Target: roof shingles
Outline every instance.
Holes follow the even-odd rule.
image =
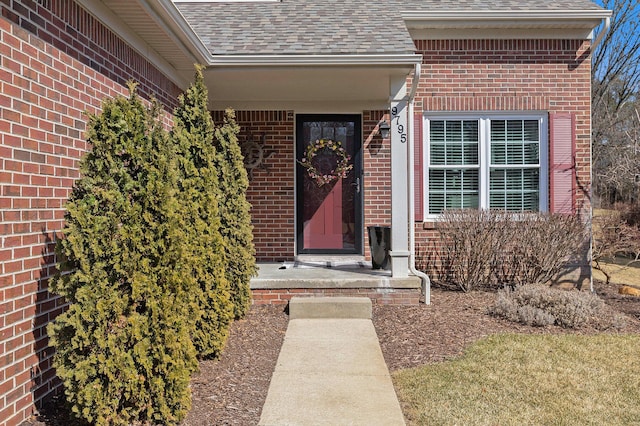
[[[404,54],[414,53],[414,45],[400,15],[400,11],[435,10],[449,11],[456,10],[597,10],[602,8],[588,0],[392,0],[373,2],[350,0],[283,0],[279,2],[177,2],[176,5],[187,21],[213,55],[303,55]]]

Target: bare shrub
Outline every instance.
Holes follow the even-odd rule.
[[[624,266],[629,266],[640,261],[640,206],[620,204],[616,206],[616,210],[596,215],[593,219],[593,225],[592,258],[595,268],[599,270],[605,275],[607,284],[610,282],[611,277],[607,270],[601,266],[604,261],[610,261],[615,259]]]
[[[498,292],[495,304],[489,309],[489,313],[519,323],[536,326],[543,326],[553,324],[563,327],[574,329],[589,326],[602,330],[614,328],[618,329],[624,325],[621,317],[613,313],[598,296],[592,293],[576,291],[570,291],[538,285],[532,286],[520,286],[513,289],[507,288]]]
[[[503,228],[510,232],[501,236],[506,243],[496,257],[498,265],[493,269],[497,283],[519,285],[548,283],[560,271],[570,256],[575,253],[584,242],[586,237],[584,225],[578,217],[574,216],[546,214],[528,214],[515,218],[511,215],[502,214],[507,225]]]
[[[437,229],[440,233],[442,248],[440,252],[441,259],[442,276],[444,280],[457,286],[462,290],[467,292],[479,287],[491,286],[493,259],[502,244],[505,223],[497,212],[486,210],[479,210],[465,209],[463,210],[447,210],[443,212],[441,220],[437,224]]]
[[[428,274],[432,282],[432,286],[434,286],[450,290],[458,290],[459,287],[447,279],[448,269],[443,263],[443,257],[437,242],[433,240],[427,240],[416,246],[416,267],[420,270]]]
[[[497,289],[506,286],[546,283],[559,273],[571,255],[575,253],[586,239],[584,224],[575,216],[534,213],[517,214],[503,211],[466,209],[445,211],[436,226],[441,238],[440,250],[434,251],[431,257],[438,256],[437,261],[431,261],[430,265],[437,265],[438,278],[466,292],[479,288]]]

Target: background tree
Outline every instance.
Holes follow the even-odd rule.
[[[195,81],[179,99],[179,105],[174,112],[174,127],[172,135],[176,148],[180,174],[178,182],[179,192],[179,200],[185,224],[186,237],[190,243],[189,249],[191,258],[195,260],[193,275],[202,290],[197,306],[193,307],[197,315],[193,341],[200,357],[207,358],[216,356],[223,348],[228,336],[228,329],[234,315],[234,308],[231,300],[229,282],[226,273],[232,253],[225,253],[224,241],[220,232],[221,221],[218,204],[223,197],[218,177],[219,161],[214,142],[214,125],[207,107],[207,90],[203,83],[201,69],[197,68]]]
[[[193,326],[191,310],[198,288],[184,255],[186,240],[175,196],[176,172],[168,137],[154,112],[146,108],[130,85],[130,97],[104,101],[100,115],[90,117],[87,134],[92,149],[81,162],[81,179],[77,181],[67,206],[65,237],[57,243],[61,272],[52,282],[52,290],[64,296],[70,304],[68,310],[49,325],[48,331],[56,350],[54,364],[74,413],[92,424],[177,424],[190,408],[189,376],[198,367],[191,337]]]
[[[592,81],[593,137],[593,177],[595,193],[605,205],[617,201],[630,201],[638,195],[634,177],[640,173],[640,117],[638,113],[640,106],[638,101],[640,93],[640,0],[604,0],[602,6],[613,11],[610,27],[593,53]],[[597,31],[605,31],[602,25]]]
[[[256,274],[255,253],[250,213],[250,205],[245,197],[249,182],[237,136],[240,129],[235,120],[235,113],[231,110],[227,110],[222,123],[215,128],[215,144],[218,155],[217,160],[217,167],[222,197],[219,203],[221,223],[221,230],[225,243],[227,258],[227,265],[226,276],[230,284],[235,317],[243,317],[251,306],[250,278]]]

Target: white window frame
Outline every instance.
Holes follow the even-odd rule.
[[[513,112],[499,112],[425,113],[423,119],[424,124],[423,141],[423,159],[424,171],[423,175],[424,209],[426,220],[438,220],[442,215],[429,213],[430,130],[430,122],[442,120],[478,120],[479,136],[479,209],[489,209],[489,176],[491,168],[490,159],[490,120],[537,120],[539,124],[539,156],[539,212],[548,212],[549,198],[549,147],[548,112],[515,111]],[[528,165],[514,165],[515,169],[528,168]]]

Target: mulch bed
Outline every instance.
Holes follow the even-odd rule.
[[[288,318],[282,306],[254,306],[246,318],[233,324],[227,346],[220,360],[201,362],[199,373],[192,379],[193,407],[183,424],[187,426],[206,425],[257,425],[287,326]],[[458,355],[471,343],[491,334],[508,332],[525,333],[566,333],[570,331],[557,327],[540,328],[523,326],[489,316],[485,312],[495,299],[495,294],[482,292],[464,293],[433,289],[431,305],[409,306],[375,306],[373,320],[384,356],[391,371],[449,359]],[[617,285],[606,285],[596,281],[596,292],[614,309],[629,316],[624,332],[640,333],[640,298],[617,294]],[[58,403],[50,405],[39,418],[26,423],[28,425],[72,425]],[[581,330],[580,333],[592,333],[596,330]]]

